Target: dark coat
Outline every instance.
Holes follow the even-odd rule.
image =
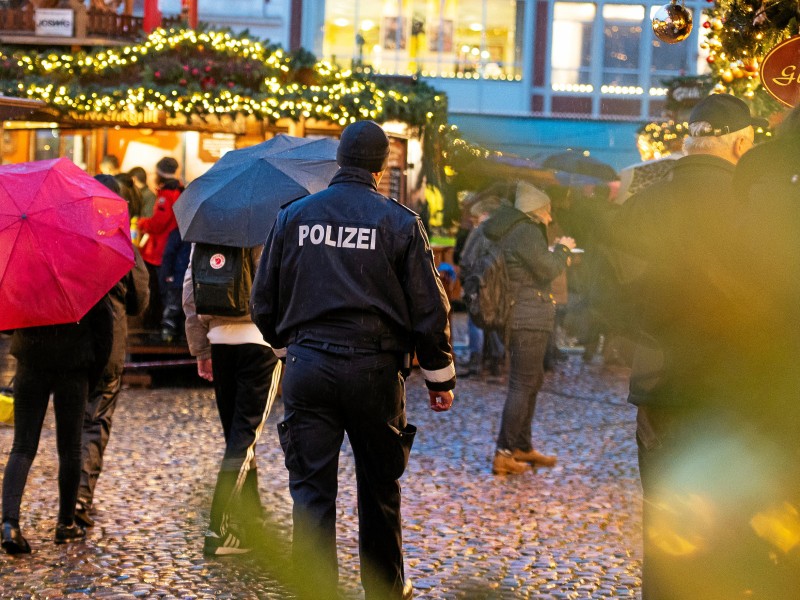
[[[744,233],[744,241],[750,253],[756,260],[749,263],[751,268],[746,275],[751,285],[770,292],[759,296],[759,301],[766,303],[761,309],[765,319],[771,319],[771,314],[796,314],[800,292],[800,254],[797,250],[797,236],[800,229],[800,137],[784,136],[764,143],[753,148],[744,155],[738,164],[734,176],[734,187],[744,200],[743,221],[747,224]]]
[[[89,385],[91,390],[99,379],[107,362],[111,351],[113,331],[113,311],[109,297],[107,293],[80,321],[73,323],[15,329],[13,334],[10,352],[18,361],[34,368],[49,371],[64,372],[87,369],[89,373]]]
[[[134,247],[135,261],[134,267],[108,293],[113,313],[113,342],[110,356],[106,368],[106,372],[118,377],[122,372],[124,365],[127,341],[127,316],[134,316],[142,314],[147,306],[149,298],[149,274],[139,251]]]
[[[638,405],[691,406],[721,398],[728,371],[736,358],[729,345],[737,338],[738,327],[746,306],[746,292],[736,270],[737,250],[741,248],[738,230],[742,203],[732,189],[734,164],[712,155],[689,155],[676,161],[674,168],[665,178],[628,199],[616,214],[604,240],[616,253],[616,272],[624,293],[620,294],[621,321],[627,320],[641,345],[633,366],[630,401]]]
[[[304,335],[319,341],[384,351],[415,352],[430,389],[449,390],[455,385],[448,321],[449,303],[435,267],[433,255],[422,223],[416,214],[378,192],[371,174],[363,169],[343,167],[335,175],[327,189],[289,204],[281,210],[268,240],[254,281],[251,302],[251,316],[265,338],[278,352],[293,341],[301,343]]]
[[[800,256],[797,239],[800,229],[800,137],[789,134],[764,143],[748,151],[738,163],[734,177],[734,185],[745,201],[743,239],[747,260],[741,263],[742,278],[752,293],[750,304],[753,308],[753,316],[743,327],[744,351],[748,357],[749,368],[746,388],[759,409],[751,421],[762,420],[771,435],[776,435],[779,428],[785,431],[792,447],[796,447],[796,437],[800,421],[800,405],[796,400],[800,382],[797,360],[800,355],[800,332],[796,325],[800,319]]]
[[[565,270],[570,252],[565,246],[557,245],[553,251],[549,249],[545,227],[532,221],[527,215],[510,206],[500,206],[482,226],[488,238],[499,243],[503,249],[509,280],[509,290],[513,303],[508,326],[513,329],[553,331],[555,317],[555,306],[551,292],[551,282]]]

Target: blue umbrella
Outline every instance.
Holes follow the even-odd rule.
[[[191,182],[175,204],[174,210],[182,238],[187,241],[211,243],[229,246],[250,247],[264,243],[281,206],[290,201],[325,189],[338,168],[336,161],[337,140],[330,138],[308,139],[280,134],[274,138],[254,146],[228,152],[204,174]]]
[[[613,167],[594,158],[577,151],[568,150],[547,156],[542,162],[540,166],[575,175],[575,178],[568,178],[572,184],[589,184],[613,181],[619,178]]]

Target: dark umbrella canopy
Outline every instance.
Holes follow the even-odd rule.
[[[613,167],[607,164],[589,156],[585,156],[583,153],[574,151],[565,151],[548,156],[542,161],[541,166],[547,168],[594,179],[596,183],[613,181],[617,179],[617,174]],[[591,183],[590,180],[585,183]]]
[[[335,158],[338,141],[330,138],[308,139],[281,134],[272,139],[257,145],[227,153],[203,175],[192,181],[175,204],[174,209],[182,237],[185,241],[213,243],[230,246],[251,247],[264,243],[281,206],[287,202],[325,189],[338,168]]]

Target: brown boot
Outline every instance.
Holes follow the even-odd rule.
[[[516,460],[509,454],[499,451],[495,453],[492,469],[492,473],[497,475],[520,474],[531,469],[528,464]]]
[[[526,452],[519,449],[515,449],[512,454],[513,458],[517,461],[531,464],[534,467],[539,466],[547,468],[551,468],[555,466],[557,461],[556,457],[545,455],[533,449]]]

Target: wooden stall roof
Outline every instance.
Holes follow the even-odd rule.
[[[27,116],[35,112],[43,110],[48,106],[44,102],[37,100],[9,97],[0,95],[0,121],[4,121]]]

